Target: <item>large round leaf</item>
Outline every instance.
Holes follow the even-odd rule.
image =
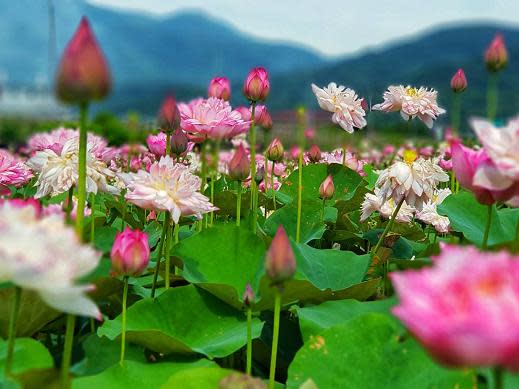
[[[214,366],[216,367],[203,367],[186,370],[181,371],[171,376],[168,380],[162,387],[162,389],[174,389],[178,388],[187,389],[210,388],[220,388],[219,384],[222,379],[233,373],[233,371]]]
[[[54,362],[49,352],[43,344],[31,338],[16,338],[13,359],[12,372],[15,374],[19,374],[34,369],[45,369],[53,367]],[[5,341],[0,339],[0,379],[3,377],[7,352],[7,341]],[[2,386],[0,381],[0,387]]]
[[[174,374],[184,369],[189,369],[216,366],[213,362],[205,359],[200,360],[184,362],[165,362],[152,364],[126,360],[122,366],[118,363],[96,375],[78,378],[73,380],[72,385],[72,389],[81,389],[102,388],[117,389],[140,388],[152,389],[159,388]]]
[[[163,353],[181,353],[186,354],[201,353],[211,358],[218,357],[224,357],[243,347],[246,343],[246,322],[245,315],[231,307],[202,289],[191,285],[182,287],[171,288],[155,299],[145,299],[136,303],[127,310],[127,341],[142,345],[152,350]],[[98,329],[98,334],[113,340],[120,336],[121,330],[121,316],[115,319],[107,321]],[[253,319],[252,328],[253,339],[259,337],[264,324],[258,319]]]
[[[471,389],[475,378],[473,372],[445,369],[432,361],[418,343],[408,336],[395,320],[386,315],[376,314],[366,314],[358,317],[344,324],[332,327],[317,335],[311,337],[299,351],[289,368],[287,384],[287,388],[298,388],[310,379],[320,388],[357,388],[372,389],[386,388],[390,389],[447,388]]]

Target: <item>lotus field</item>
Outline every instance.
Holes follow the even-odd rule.
[[[254,67],[243,81],[242,91],[250,106],[230,107],[231,85],[225,76],[211,79],[207,96],[183,103],[171,95],[165,99],[145,144],[132,143],[116,148],[88,127],[91,108],[111,92],[111,72],[87,19],[83,19],[66,47],[56,73],[55,94],[63,102],[77,109],[77,126],[33,134],[20,149],[0,149],[0,388],[396,388],[400,389],[443,388],[519,388],[519,286],[519,119],[497,122],[498,94],[496,79],[508,60],[504,38],[498,34],[485,51],[484,61],[489,77],[486,118],[471,117],[461,123],[460,109],[468,80],[461,68],[450,80],[455,103],[449,113],[440,106],[436,90],[420,86],[390,85],[371,106],[353,90],[337,84],[308,85],[343,141],[326,151],[315,145],[320,131],[308,129],[308,111],[300,107],[290,128],[291,146],[270,135],[273,122],[267,107],[270,89],[268,70]],[[353,140],[364,137],[370,111],[383,111],[389,119],[399,115],[413,125],[433,128],[439,119],[450,123],[441,140],[425,144],[383,145],[369,148],[353,147]],[[460,137],[460,125],[470,128],[472,137]]]

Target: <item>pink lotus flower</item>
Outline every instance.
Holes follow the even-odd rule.
[[[246,151],[242,145],[240,145],[228,163],[228,172],[231,179],[237,181],[243,181],[249,177],[250,173],[250,161]]]
[[[452,90],[456,93],[460,93],[464,91],[467,87],[467,80],[464,71],[460,67],[451,79],[450,85]]]
[[[180,124],[181,119],[179,111],[175,98],[171,95],[168,95],[163,102],[158,115],[158,120],[160,129],[167,132],[171,132],[178,128]]]
[[[68,44],[62,56],[57,75],[56,84],[56,92],[58,97],[63,101],[67,103],[74,103],[87,102],[91,100],[98,100],[104,98],[109,92],[111,88],[111,82],[109,69],[102,52],[91,29],[87,18],[83,17],[73,37]]]
[[[451,143],[452,161],[452,166],[456,177],[462,187],[473,192],[477,200],[482,204],[489,205],[499,201],[507,201],[519,195],[519,184],[512,181],[500,172],[498,168],[487,154],[485,149],[475,150],[462,145],[458,140]]]
[[[433,258],[433,267],[415,271],[407,271],[390,275],[401,303],[391,310],[409,329],[435,359],[446,365],[459,367],[480,366],[503,366],[516,372],[519,368],[519,259],[503,251],[498,253],[480,252],[473,247],[443,245],[440,256]]]
[[[315,144],[313,144],[310,148],[308,152],[307,151],[307,156],[310,162],[317,163],[321,160],[321,151],[319,147]]]
[[[229,80],[225,77],[214,77],[210,82],[208,89],[208,97],[215,97],[226,101],[230,100],[231,94],[231,89]]]
[[[278,284],[293,277],[296,271],[296,259],[287,235],[282,225],[280,225],[271,243],[265,259],[265,268],[268,276],[274,283]]]
[[[251,111],[250,107],[242,106],[240,106],[235,108],[235,111],[239,112],[241,116],[244,121],[251,121]]]
[[[148,241],[148,235],[138,229],[132,230],[127,226],[124,231],[117,233],[111,251],[112,270],[115,275],[134,276],[140,275],[146,268],[149,262],[150,253],[150,249]]]
[[[251,70],[248,75],[244,83],[243,88],[243,92],[246,98],[251,101],[261,101],[265,100],[269,93],[270,89],[269,75],[265,68],[261,67],[256,67]]]
[[[504,68],[508,61],[508,53],[504,41],[502,34],[496,34],[496,35],[491,43],[488,47],[485,52],[485,62],[488,70],[492,72],[496,72]]]
[[[335,192],[335,188],[332,177],[331,175],[328,175],[326,179],[322,182],[319,188],[319,190],[320,198],[324,200],[332,198]]]
[[[151,134],[147,136],[146,142],[149,149],[154,155],[158,157],[165,156],[166,152],[166,135],[164,132],[160,132],[156,135]]]
[[[187,104],[183,103],[179,104],[179,108],[182,121],[181,125],[184,130],[191,134],[201,138],[209,138],[214,140],[229,139],[248,131],[250,123],[243,120],[239,112],[233,111],[229,103],[223,100],[212,97],[208,99],[200,99],[194,100]]]
[[[16,158],[11,154],[8,151],[0,149],[0,194],[6,194],[10,193],[8,186],[20,187],[28,182],[33,176],[29,167],[24,163]]]
[[[386,112],[393,112],[400,111],[401,115],[404,120],[408,120],[417,117],[429,128],[433,127],[434,120],[440,115],[446,112],[444,109],[439,107],[437,103],[437,91],[423,87],[417,88],[409,86],[405,87],[401,85],[397,86],[389,86],[387,91],[383,95],[384,100],[381,104],[377,104],[372,107],[373,110],[378,110]]]
[[[181,216],[194,216],[198,219],[202,219],[202,214],[217,210],[204,195],[200,193],[201,179],[189,172],[189,167],[179,163],[175,164],[168,155],[151,165],[149,172],[141,170],[136,173],[120,174],[127,186],[126,200],[142,208],[159,211],[169,211],[174,222],[178,223]]]

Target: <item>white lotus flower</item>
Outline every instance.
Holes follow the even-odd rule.
[[[360,219],[361,222],[365,221],[373,212],[379,212],[382,217],[386,219],[390,219],[395,211],[397,205],[393,199],[389,199],[388,201],[384,201],[382,197],[380,188],[375,188],[374,193],[367,193],[361,207],[362,213]],[[416,209],[408,204],[404,201],[397,215],[395,220],[402,223],[410,223],[416,210]]]
[[[411,118],[417,117],[424,122],[428,128],[432,128],[434,121],[440,115],[446,112],[444,109],[439,107],[437,103],[437,92],[433,89],[428,89],[424,87],[416,88],[409,86],[405,87],[401,85],[395,86],[388,86],[388,90],[383,94],[384,102],[374,105],[371,109],[390,112],[400,111],[401,115],[404,120],[408,120]]]
[[[136,173],[120,174],[121,178],[125,181],[128,191],[126,195],[127,200],[142,208],[153,210],[169,211],[174,222],[178,223],[181,216],[194,216],[201,220],[202,214],[217,210],[209,201],[207,197],[200,193],[201,179],[190,172],[188,167],[180,163],[175,163],[169,156],[161,157],[160,161],[153,163],[149,172],[141,170]]]
[[[438,214],[437,209],[437,205],[441,204],[445,198],[449,196],[451,193],[450,189],[439,189],[428,202],[423,205],[422,210],[416,213],[416,218],[424,222],[424,223],[432,225],[436,230],[441,233],[445,233],[449,232],[450,222],[447,216],[443,216]]]
[[[50,149],[37,152],[27,163],[35,172],[39,173],[38,179],[36,185],[38,188],[35,198],[40,198],[49,194],[53,196],[67,191],[72,187],[76,185],[78,178],[78,138],[73,138],[65,142],[59,155]],[[115,178],[115,174],[108,168],[105,163],[98,159],[90,152],[90,144],[87,151],[87,172],[86,187],[87,193],[96,193],[99,191],[115,194],[119,194],[119,189],[109,184],[107,180]]]
[[[44,302],[56,310],[71,314],[95,317],[101,320],[101,314],[97,306],[86,296],[86,292],[92,289],[93,285],[77,285],[75,281],[87,275],[97,267],[101,255],[88,245],[81,244],[72,228],[67,227],[60,215],[52,215],[38,218],[36,210],[33,206],[17,207],[5,202],[0,207],[0,282],[10,282],[24,289],[36,291]]]
[[[316,97],[319,105],[324,110],[333,113],[332,121],[340,126],[349,133],[354,133],[354,128],[363,128],[367,123],[365,119],[365,112],[362,106],[362,99],[359,99],[354,90],[345,87],[332,82],[326,87],[320,88],[314,84],[311,85],[312,90]]]

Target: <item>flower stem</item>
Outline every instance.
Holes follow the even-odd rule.
[[[162,255],[163,250],[164,246],[164,241],[166,237],[168,222],[169,224],[169,212],[166,211],[164,221],[163,220],[162,232],[158,248],[158,252],[152,285],[151,296],[153,299],[155,296],[156,288]]]
[[[504,387],[504,371],[501,367],[497,366],[493,368],[492,373],[493,373],[494,389],[503,389]]]
[[[246,374],[251,375],[252,363],[252,311],[249,306],[249,308],[247,308],[247,349],[246,370]]]
[[[72,185],[68,192],[67,202],[65,210],[66,214],[65,219],[67,224],[71,222],[71,214],[73,207],[73,196],[74,188]]]
[[[217,178],[218,172],[219,157],[220,145],[220,140],[216,140],[213,151],[213,158],[214,170],[211,175],[211,184],[210,189],[211,203],[214,204],[214,185]],[[210,226],[213,226],[214,218],[214,211],[210,211]]]
[[[276,198],[276,191],[274,185],[275,164],[277,162],[273,161],[272,160],[271,177],[271,186],[273,197],[273,207],[275,211],[277,209]]]
[[[18,315],[19,315],[21,295],[22,291],[20,287],[14,287],[14,298],[12,302],[11,312],[10,316],[8,337],[7,352],[5,364],[5,375],[6,377],[10,375],[13,361],[14,349],[16,336],[17,324]]]
[[[126,338],[126,316],[127,304],[128,284],[129,277],[124,275],[123,279],[124,285],[122,305],[122,313],[121,336],[121,344],[120,363],[121,367],[124,363],[125,354]]]
[[[165,288],[168,289],[170,288],[170,276],[171,258],[170,254],[172,237],[172,228],[171,224],[168,223],[167,230],[167,232],[165,244],[165,249],[164,253],[165,259]]]
[[[487,249],[488,245],[488,240],[491,226],[493,209],[493,205],[488,205],[487,208],[487,219],[483,238],[482,245],[482,249]]]
[[[454,135],[458,135],[460,131],[461,105],[461,94],[459,93],[454,93],[453,96],[452,106],[451,117],[451,125]]]
[[[87,141],[87,130],[86,125],[88,109],[88,103],[85,102],[80,104],[80,127],[79,131],[80,133],[79,137],[78,174],[78,180],[77,184],[78,190],[78,199],[76,221],[75,225],[76,233],[82,240],[82,230],[86,197],[86,163]]]
[[[237,195],[236,214],[236,226],[240,227],[241,211],[241,205],[242,189],[242,185],[241,181],[237,181]]]
[[[69,314],[67,316],[65,338],[61,368],[61,388],[68,388],[70,383],[69,370],[71,363],[72,352],[74,335],[75,322],[76,316]]]
[[[494,122],[497,112],[498,96],[498,78],[497,73],[491,73],[489,76],[487,90],[487,117],[489,121]]]
[[[257,227],[257,206],[256,199],[255,195],[257,190],[257,184],[255,180],[256,174],[256,136],[255,117],[256,103],[254,100],[251,104],[251,114],[250,137],[250,155],[251,187],[251,199],[252,221],[252,229],[253,233],[256,233]]]
[[[168,131],[166,133],[166,147],[165,152],[166,156],[170,156],[171,152],[171,133],[172,132]]]
[[[303,191],[302,182],[302,175],[303,155],[303,151],[300,149],[298,161],[298,193],[297,214],[296,237],[296,242],[298,243],[300,242],[301,228],[302,204],[302,189]]]
[[[280,311],[281,305],[281,293],[278,287],[275,287],[275,303],[274,312],[273,335],[270,367],[269,382],[268,389],[274,389],[275,385],[276,362],[277,354],[278,343],[279,333]]]

